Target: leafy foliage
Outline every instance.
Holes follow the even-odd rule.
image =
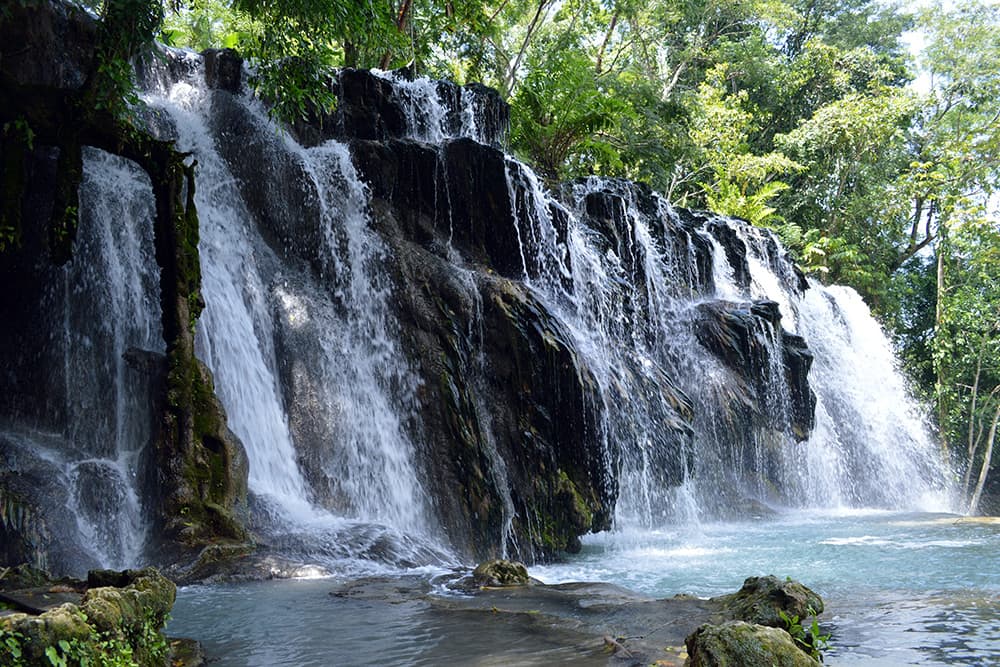
[[[160,631],[160,623],[151,615],[147,615],[140,627],[134,631],[121,630],[117,633],[103,633],[92,629],[89,635],[83,638],[60,639],[53,644],[44,647],[43,654],[51,667],[141,667],[140,664],[163,664],[167,658],[168,648],[166,640]],[[23,667],[37,663],[30,659],[31,653],[28,649],[29,638],[17,631],[0,628],[0,660],[11,667]],[[86,615],[81,612],[77,612],[82,620],[86,622]],[[142,660],[137,654],[137,647],[141,652]]]
[[[818,661],[822,661],[823,652],[830,649],[830,641],[831,635],[822,633],[820,629],[814,612],[810,608],[809,615],[812,619],[810,624],[804,626],[798,615],[788,615],[782,609],[778,611],[780,619],[785,623],[785,629],[792,638],[796,645]]]

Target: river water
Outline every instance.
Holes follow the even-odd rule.
[[[891,665],[1000,664],[1000,522],[941,514],[905,514],[876,511],[817,512],[811,511],[740,523],[712,523],[660,531],[606,533],[585,538],[583,551],[561,563],[531,567],[530,574],[548,584],[576,581],[608,581],[657,599],[684,592],[704,598],[736,591],[746,576],[769,574],[800,580],[823,596],[827,608],[820,618],[822,630],[831,634],[827,665]],[[609,657],[595,650],[595,644],[558,624],[480,623],[463,614],[442,614],[433,601],[456,595],[439,586],[415,598],[406,589],[384,597],[359,599],[331,596],[344,577],[181,588],[168,632],[200,639],[219,666],[312,665],[453,665],[604,664]],[[410,573],[381,571],[398,579],[401,588],[411,588],[413,578],[437,581],[448,574],[443,570],[426,569]]]

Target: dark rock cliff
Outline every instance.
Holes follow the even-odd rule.
[[[94,103],[102,93],[94,56],[102,46],[102,33],[96,20],[81,8],[59,2],[31,1],[6,6],[0,14],[0,121],[4,129],[0,144],[4,242],[0,252],[0,316],[5,322],[2,334],[2,366],[11,370],[0,377],[0,413],[7,430],[2,440],[18,449],[18,456],[5,457],[2,494],[26,517],[39,517],[41,525],[4,519],[5,542],[22,545],[21,552],[58,553],[42,538],[65,542],[74,531],[71,517],[59,516],[53,505],[79,503],[79,498],[64,499],[29,480],[32,475],[57,480],[65,459],[93,449],[96,456],[107,456],[110,443],[93,442],[95,434],[76,431],[69,416],[95,397],[108,402],[102,419],[99,406],[85,405],[93,429],[112,419],[114,395],[136,390],[153,421],[146,441],[130,445],[145,452],[130,474],[149,479],[141,505],[169,543],[195,547],[218,540],[245,540],[246,468],[242,447],[228,431],[208,375],[193,354],[194,324],[201,310],[197,215],[193,207],[194,169],[171,143]],[[69,283],[77,241],[78,224],[90,224],[79,208],[84,150],[88,145],[127,158],[147,174],[153,224],[151,255],[158,266],[159,319],[166,355],[146,351],[133,369],[142,377],[128,388],[110,374],[119,360],[95,358],[97,382],[109,382],[108,386],[77,387],[67,367],[64,331],[73,325],[70,314],[87,304],[73,301],[82,286]],[[86,567],[81,555],[65,554],[49,565],[57,569]],[[78,485],[74,492],[86,494],[99,506],[102,490]],[[109,311],[84,314],[94,320],[114,317]],[[44,433],[52,449],[38,444],[38,433]],[[75,468],[72,479],[92,479]],[[104,346],[104,335],[85,344]],[[106,349],[114,357],[125,353],[112,347]]]

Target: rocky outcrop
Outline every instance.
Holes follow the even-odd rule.
[[[435,81],[430,88],[421,89],[399,84],[414,80],[412,71],[404,69],[384,74],[344,67],[329,83],[329,88],[337,97],[336,110],[328,112],[307,111],[305,120],[296,121],[291,128],[302,145],[313,146],[332,138],[350,137],[355,139],[380,141],[441,133],[445,136],[474,135],[478,141],[496,147],[505,145],[509,119],[509,108],[496,91],[477,83],[460,86],[447,81]],[[411,112],[421,106],[420,95],[433,94],[444,102],[445,113],[442,119],[416,116]]]
[[[656,286],[657,298],[712,293],[712,216],[671,209],[648,189],[625,181],[592,179],[568,184],[540,213],[534,178],[486,137],[459,136],[464,91],[447,84],[410,86],[401,72],[392,77],[345,69],[334,86],[339,96],[336,114],[294,127],[295,136],[307,146],[331,137],[348,144],[353,165],[368,191],[368,221],[388,250],[379,257],[380,270],[391,277],[393,327],[416,374],[419,418],[407,425],[436,515],[456,550],[477,558],[500,555],[505,544],[526,560],[578,548],[580,535],[610,526],[624,448],[607,429],[607,406],[631,402],[658,424],[646,455],[658,485],[678,485],[693,464],[692,429],[696,409],[662,364],[625,358],[618,380],[601,389],[565,325],[525,282],[529,280],[570,280],[554,263],[571,261],[566,251],[570,210],[577,211],[603,252],[621,258],[623,279],[611,301],[621,303],[622,340],[641,339],[653,331],[649,279],[632,216],[642,216],[676,283]],[[308,292],[321,285],[338,304],[338,278],[329,273],[319,210],[322,196],[307,173],[309,157],[273,134],[234,96],[228,83],[213,92],[213,133],[267,244],[289,267],[279,278],[295,292]],[[719,304],[706,305],[704,345],[734,370],[734,431],[746,439],[747,425],[803,433],[812,426],[807,351],[798,339],[784,337],[774,304]],[[345,506],[329,473],[338,429],[322,419],[321,390],[309,368],[317,366],[315,323],[279,324],[276,336],[279,372],[300,464],[319,501],[340,512]],[[770,371],[773,353],[789,357],[787,374],[797,382],[791,415],[778,415],[764,398]],[[446,109],[434,143],[425,142],[428,118],[414,111],[414,94],[431,89]],[[508,112],[498,98],[476,88],[482,118],[503,120]],[[733,232],[729,248],[748,288],[747,248]],[[558,257],[539,252],[543,243],[565,248]],[[538,215],[545,215],[546,230],[532,227]],[[267,158],[247,161],[247,151]]]
[[[201,310],[198,221],[194,206],[194,167],[154,130],[135,129],[129,120],[111,111],[111,104],[98,104],[111,85],[96,72],[97,52],[105,58],[128,57],[101,41],[108,38],[92,15],[67,3],[36,0],[5,7],[0,24],[0,41],[5,45],[0,67],[0,123],[21,129],[16,137],[6,132],[3,138],[3,223],[11,233],[0,253],[0,274],[8,288],[0,301],[4,320],[16,323],[4,336],[18,347],[3,346],[4,367],[21,370],[30,359],[37,367],[25,374],[12,373],[3,377],[3,413],[17,426],[64,432],[75,389],[61,373],[61,349],[47,342],[46,333],[60,329],[64,314],[46,311],[46,306],[71,307],[61,293],[64,276],[58,266],[71,261],[80,216],[79,187],[82,179],[84,146],[92,146],[131,160],[148,174],[153,204],[154,255],[158,269],[162,333],[167,354],[145,383],[149,404],[160,406],[153,430],[156,454],[150,477],[157,482],[148,490],[168,535],[186,542],[246,538],[239,509],[245,502],[246,468],[241,446],[224,430],[224,417],[211,395],[211,382],[194,357],[194,324]],[[206,521],[191,532],[175,531],[183,507],[188,508],[189,524]],[[38,391],[43,397],[37,406],[20,394]],[[33,499],[36,514],[42,514],[46,500]],[[72,450],[72,433],[60,447]],[[50,412],[43,409],[46,403],[60,406]],[[196,484],[192,476],[207,479]],[[177,505],[178,494],[187,500]],[[9,45],[25,45],[8,51]]]
[[[759,665],[767,665],[775,667],[815,667],[821,664],[798,648],[787,632],[776,628],[738,621],[732,621],[719,625],[703,625],[686,639],[688,658],[687,667],[729,667]]]
[[[772,575],[759,577],[751,577],[746,579],[741,590],[733,594],[714,598],[732,618],[755,624],[779,628],[784,628],[788,625],[781,615],[803,619],[820,614],[825,607],[819,595],[800,583],[790,579],[782,580]]]
[[[816,658],[824,647],[813,642],[825,643],[818,637],[808,637],[802,627],[808,619],[822,613],[824,605],[819,595],[800,583],[789,579],[781,580],[772,575],[747,578],[739,592],[713,598],[709,601],[718,607],[720,615],[732,619],[720,624],[704,624],[686,638],[690,667],[724,667],[728,665],[779,665],[789,667],[820,665]],[[800,633],[793,637],[792,632]]]
[[[69,581],[51,582],[41,574],[30,581],[1,581],[6,602],[32,610],[0,616],[0,663],[29,666],[58,664],[134,664],[154,666],[168,664],[168,646],[161,632],[174,602],[176,586],[153,569],[121,571],[91,571],[86,583]],[[10,585],[30,583],[32,587],[11,590]]]
[[[434,496],[453,545],[470,555],[499,556],[504,536],[518,544],[520,557],[532,559],[578,548],[580,534],[609,527],[613,493],[597,433],[599,428],[594,380],[577,355],[567,332],[522,284],[485,273],[455,274],[450,264],[422,245],[403,242],[401,235],[387,235],[394,250],[401,292],[397,304],[404,332],[403,342],[423,380],[418,396],[421,417],[420,438],[430,449],[423,458]],[[391,210],[375,204],[375,219],[383,231],[396,223]]]
[[[521,563],[504,560],[494,560],[479,564],[472,573],[473,582],[479,586],[494,587],[527,585],[530,581],[526,567]]]
[[[733,405],[750,406],[755,416],[746,421],[764,423],[780,431],[788,429],[800,440],[806,439],[813,428],[816,398],[808,384],[808,372],[812,362],[812,356],[803,338],[786,332],[781,328],[781,315],[776,302],[760,300],[753,302],[710,301],[699,305],[700,315],[695,332],[699,342],[719,358],[735,374],[742,399]],[[783,384],[789,387],[789,405],[785,406],[770,398]],[[780,375],[773,371],[780,368]]]

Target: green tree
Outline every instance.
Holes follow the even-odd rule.
[[[782,218],[776,215],[777,209],[770,205],[773,198],[789,186],[777,176],[801,170],[802,166],[778,151],[772,151],[763,155],[755,155],[750,151],[749,136],[755,128],[753,114],[746,109],[748,94],[744,89],[727,95],[726,86],[730,68],[728,64],[719,64],[709,71],[704,81],[700,85],[695,97],[696,109],[692,119],[690,132],[693,143],[701,150],[701,159],[710,179],[702,185],[709,208],[719,213],[742,218],[756,225],[781,226]]]

